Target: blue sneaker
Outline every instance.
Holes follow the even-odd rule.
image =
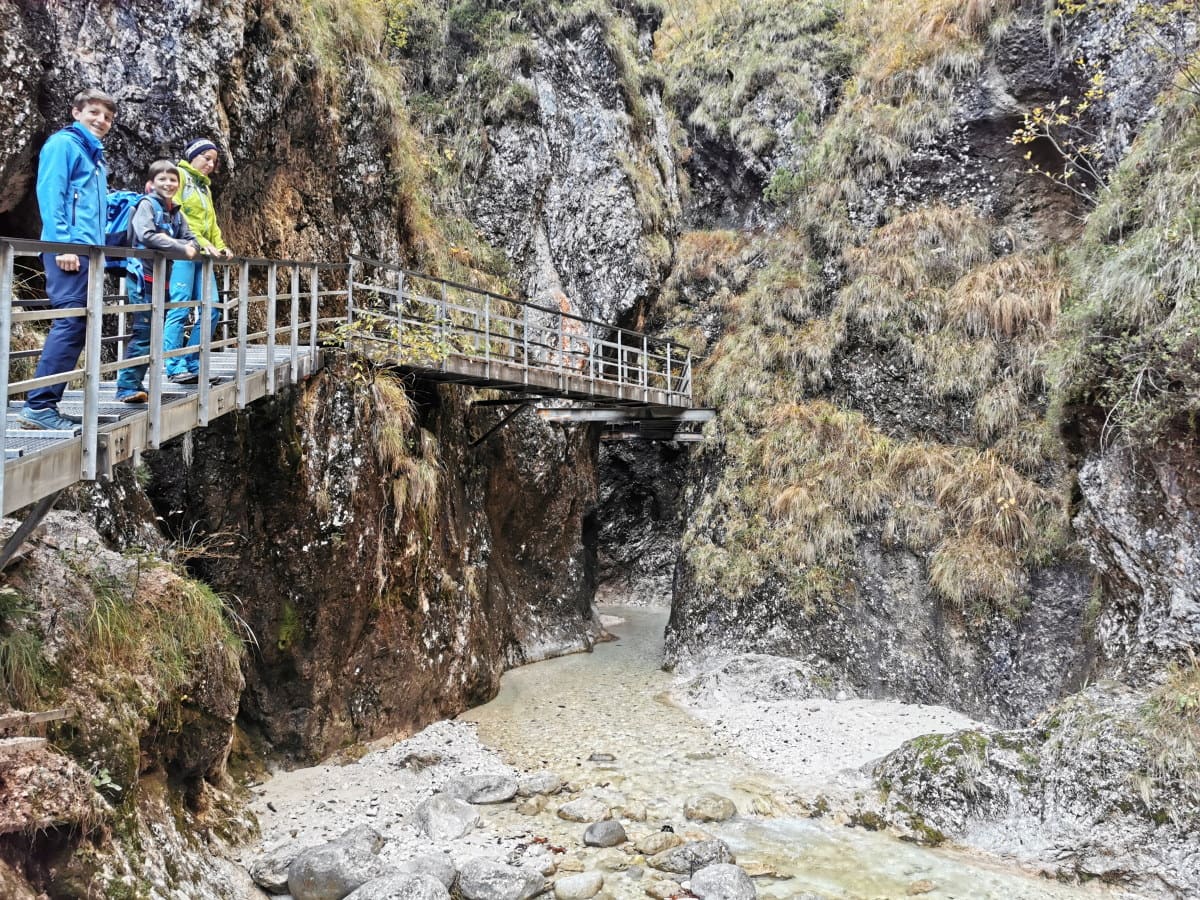
[[[77,431],[82,421],[78,418],[60,414],[56,408],[34,409],[25,405],[19,416],[21,428],[28,430],[40,430]]]
[[[128,404],[142,404],[148,402],[148,393],[142,388],[136,388],[132,389],[123,389],[116,391],[115,400]]]

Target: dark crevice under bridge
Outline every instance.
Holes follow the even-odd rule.
[[[200,301],[174,304],[166,296],[168,253],[0,238],[0,388],[8,403],[4,453],[0,460],[0,489],[4,515],[36,505],[0,555],[0,569],[63,489],[79,481],[108,477],[113,466],[300,381],[322,367],[325,349],[336,344],[365,354],[374,361],[427,379],[502,390],[520,399],[484,401],[488,405],[529,405],[531,396],[589,404],[586,408],[550,408],[537,410],[546,420],[560,423],[599,422],[606,437],[695,441],[713,412],[692,407],[692,353],[676,344],[548,307],[524,302],[468,285],[413,272],[391,263],[354,256],[344,263],[202,257],[205,292]],[[187,306],[207,322],[214,308],[221,314],[216,333],[203,335],[199,346],[200,376],[196,385],[179,385],[166,380],[164,361],[197,350],[162,351],[164,311]],[[76,253],[89,259],[87,306],[77,310],[49,310],[45,297],[29,288],[40,279],[40,266],[27,263],[41,253]],[[85,318],[86,345],[79,368],[59,375],[33,378],[43,338],[31,325],[69,317]],[[67,385],[60,411],[82,420],[74,431],[23,431],[17,419],[25,391],[53,384]],[[139,257],[154,274],[151,296],[139,306],[105,292],[104,257]],[[147,365],[147,403],[132,406],[115,400],[116,373],[134,365]],[[148,355],[123,361],[131,313],[152,314]]]

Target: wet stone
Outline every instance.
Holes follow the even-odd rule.
[[[416,807],[415,816],[418,827],[427,835],[437,841],[455,840],[469,833],[479,821],[479,815],[471,805],[459,799],[441,793],[433,795]]]
[[[588,758],[588,762],[603,763],[613,763],[616,761],[616,757],[612,753],[598,752],[593,752]]]
[[[669,832],[654,832],[637,840],[634,847],[641,853],[647,856],[651,856],[684,844],[683,838],[676,834]]]
[[[705,793],[689,797],[685,800],[683,810],[686,818],[693,821],[708,822],[718,822],[725,821],[733,817],[737,811],[733,801],[713,793]]]
[[[417,874],[393,874],[374,879],[346,896],[346,900],[449,900],[450,894],[441,881],[431,875]]]
[[[611,811],[607,803],[593,797],[583,797],[564,804],[557,810],[557,817],[570,821],[589,823],[611,818]]]
[[[584,832],[583,841],[586,846],[601,847],[613,847],[626,841],[627,837],[623,826],[616,820],[608,819],[591,824]]]
[[[693,873],[708,866],[724,863],[735,863],[736,859],[726,844],[718,839],[703,841],[693,841],[652,856],[647,862],[650,867],[674,874],[689,876]]]
[[[518,794],[523,797],[555,794],[563,788],[563,781],[557,774],[549,770],[542,770],[527,774],[518,780]]]
[[[554,896],[559,900],[587,900],[597,894],[604,886],[604,876],[599,872],[585,872],[580,874],[570,875],[559,879],[554,886]]]
[[[398,874],[413,875],[426,875],[434,877],[448,890],[452,887],[457,876],[457,870],[449,856],[444,854],[430,854],[415,857],[395,867]]]
[[[457,890],[467,900],[526,900],[544,889],[544,877],[540,872],[529,868],[520,868],[484,858],[466,860],[460,868]]]
[[[652,882],[646,886],[645,891],[647,895],[658,900],[668,900],[683,893],[683,888],[679,883],[668,880],[660,880]]]
[[[377,855],[385,842],[380,834],[368,826],[359,826],[348,831],[334,841],[301,851],[290,864],[288,871],[288,888],[294,900],[341,900],[362,885],[384,874],[384,865]]]
[[[758,894],[749,875],[736,865],[726,864],[717,864],[700,869],[693,874],[689,883],[689,891],[702,900],[754,900]]]
[[[474,775],[461,777],[450,782],[444,787],[444,793],[472,804],[491,804],[507,802],[518,793],[518,784],[516,780],[506,775]]]

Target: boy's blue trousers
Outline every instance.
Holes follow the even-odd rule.
[[[202,263],[182,260],[173,262],[169,290],[169,302],[176,303],[194,301],[198,303],[202,298]],[[164,328],[164,352],[185,347],[184,334],[192,313],[190,308],[167,309]],[[167,376],[199,372],[199,355],[194,353],[165,360]],[[221,316],[221,309],[217,306],[221,301],[214,272],[211,282],[213,307],[210,328],[214,329]],[[185,346],[198,346],[201,340],[202,329],[194,326]],[[198,322],[201,312],[197,305],[195,311]]]
[[[60,374],[74,369],[86,342],[86,317],[53,319],[35,373],[34,378]],[[79,256],[80,270],[74,273],[62,271],[55,260],[55,254],[43,253],[42,257],[46,280],[47,294],[53,310],[86,308],[89,259],[85,256]],[[27,394],[26,407],[37,410],[57,407],[65,389],[65,383],[30,390]]]
[[[151,311],[130,313],[128,324],[130,336],[127,344],[124,359],[150,354]],[[148,365],[119,369],[117,380],[118,395],[122,392],[144,390],[144,379]],[[128,304],[139,304],[149,301],[149,283],[143,281],[142,275],[130,275],[127,279]]]

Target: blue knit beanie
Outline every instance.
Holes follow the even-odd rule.
[[[189,142],[184,153],[184,157],[189,163],[198,156],[210,150],[219,150],[214,143],[206,138],[196,138]]]

